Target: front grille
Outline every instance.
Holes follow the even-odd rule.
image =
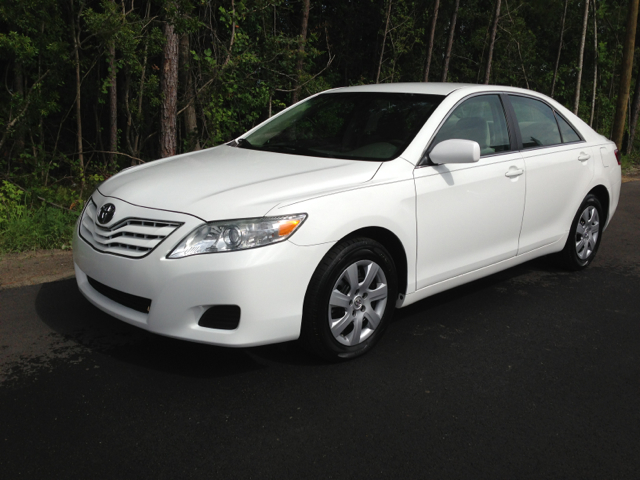
[[[152,300],[146,298],[126,293],[103,284],[90,277],[87,277],[90,285],[97,291],[106,297],[124,306],[143,313],[148,314]]]
[[[183,223],[137,218],[127,218],[109,228],[101,226],[96,223],[97,207],[91,198],[84,212],[80,224],[80,236],[96,250],[103,252],[136,258],[145,256],[158,246],[161,242],[178,228]]]

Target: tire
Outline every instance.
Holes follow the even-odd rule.
[[[592,194],[588,194],[583,201],[578,210],[572,222],[568,238],[564,248],[560,253],[560,257],[563,264],[567,269],[574,271],[580,270],[585,268],[592,262],[595,257],[601,241],[603,224],[601,223],[604,219],[603,210],[600,202],[596,196]]]
[[[382,335],[393,315],[398,293],[396,268],[391,256],[384,246],[373,240],[361,237],[343,241],[330,250],[320,263],[312,277],[305,296],[300,341],[305,349],[330,361],[338,361],[354,358],[368,352],[377,342]]]

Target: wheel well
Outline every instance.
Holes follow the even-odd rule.
[[[393,258],[394,263],[396,267],[398,276],[398,294],[406,295],[407,285],[407,256],[403,244],[395,234],[385,228],[379,227],[367,227],[353,232],[344,238],[346,239],[356,237],[366,237],[376,241],[383,245],[389,252]]]
[[[606,225],[608,217],[609,211],[610,199],[608,190],[602,185],[598,185],[592,189],[589,193],[590,193],[596,196],[600,202],[603,208],[604,212],[604,220],[601,225]]]

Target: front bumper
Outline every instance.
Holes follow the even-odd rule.
[[[130,258],[97,251],[75,233],[73,246],[76,277],[79,289],[88,300],[100,309],[121,320],[158,334],[208,344],[243,347],[293,340],[299,338],[304,298],[311,276],[323,257],[334,244],[330,243],[305,247],[298,246],[288,241],[273,245],[243,251],[208,254],[170,260],[165,257],[185,235],[203,222],[197,218],[172,212],[152,211],[157,215],[185,223],[144,258]],[[213,305],[237,305],[242,310],[239,325],[234,331],[199,327],[198,322],[204,312]],[[136,311],[106,297],[90,286],[88,276],[109,287],[152,300],[148,314]],[[149,215],[150,209],[142,209],[144,214]],[[118,203],[115,199],[109,198],[109,202]],[[126,209],[138,208],[128,205]]]

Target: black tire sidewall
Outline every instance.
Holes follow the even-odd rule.
[[[594,259],[599,248],[601,242],[604,225],[604,219],[603,210],[600,202],[594,194],[587,195],[578,209],[571,225],[568,239],[563,252],[566,265],[570,270],[580,270],[587,267]],[[575,239],[578,223],[582,214],[590,205],[596,208],[599,218],[599,230],[597,240],[593,250],[587,259],[583,260],[578,257],[575,245]]]
[[[397,297],[397,278],[396,267],[390,254],[382,245],[375,241],[364,238],[360,238],[337,245],[331,252],[334,256],[327,265],[321,265],[316,271],[307,291],[303,320],[313,330],[316,346],[315,351],[328,359],[334,360],[354,358],[371,349],[382,335],[393,314]],[[334,286],[343,272],[347,267],[360,260],[371,260],[377,263],[382,269],[386,277],[388,292],[387,302],[384,313],[378,326],[372,334],[363,342],[354,346],[345,346],[336,340],[330,330],[328,319],[329,300]]]

